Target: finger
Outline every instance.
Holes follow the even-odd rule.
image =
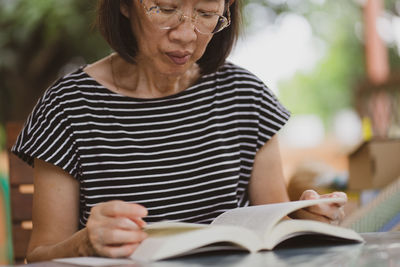
[[[309,211],[304,209],[300,209],[295,212],[295,216],[297,219],[301,219],[314,220],[326,223],[330,223],[331,220],[324,216],[318,215],[320,214],[315,214]]]
[[[340,221],[338,220],[331,220],[329,223],[329,224],[338,226],[340,223]]]
[[[131,255],[136,249],[139,245],[140,244],[137,243],[133,244],[127,244],[120,246],[105,246],[100,249],[102,250],[98,252],[100,256],[104,256],[112,258],[116,258],[127,257]]]
[[[144,228],[147,224],[142,218],[138,217],[131,218],[119,217],[122,219],[130,221],[130,222],[131,223],[127,222],[126,223],[126,226],[130,228],[127,229],[140,229]],[[128,223],[130,224],[128,225],[127,225]],[[123,224],[125,224],[124,222]]]
[[[339,200],[335,201],[332,205],[343,206],[347,203],[348,197],[347,199],[347,194],[343,192],[332,192],[334,193],[325,194],[320,196],[320,198],[335,198]]]
[[[317,205],[307,208],[308,211],[318,215],[326,217],[330,220],[332,221],[336,221],[340,222],[344,219],[345,215],[344,206],[340,206],[324,204],[319,204],[321,205]]]
[[[325,198],[340,198],[347,199],[347,194],[344,192],[338,191],[337,191],[330,193],[321,195],[321,199],[322,197]]]
[[[314,214],[328,218],[330,220],[336,220],[340,218],[339,211],[339,207],[337,207],[337,206],[324,203],[312,206],[311,206],[304,209]]]
[[[306,200],[315,199],[319,199],[320,195],[314,190],[308,189],[310,190],[305,190],[302,194],[300,198],[300,200]]]
[[[134,219],[138,217],[145,217],[148,213],[146,208],[141,205],[137,204],[129,203],[123,201],[115,200],[113,201],[107,202],[103,207],[102,212],[104,216],[118,217],[120,216],[129,218]]]
[[[116,230],[109,231],[105,231],[103,234],[102,238],[103,246],[105,245],[109,246],[110,245],[115,245],[128,244],[139,243],[143,241],[147,236],[147,234],[142,231],[128,231],[116,229]]]
[[[343,206],[339,208],[338,219],[339,223],[342,222],[345,217],[345,211]]]
[[[147,224],[142,218],[137,218],[134,220],[137,225],[141,228],[145,227]]]
[[[108,221],[107,226],[110,229],[119,229],[124,230],[135,231],[140,230],[143,226],[141,225],[143,220],[139,219],[141,218],[135,219],[135,221],[125,217],[119,217],[115,218],[111,217],[112,218],[104,219]]]

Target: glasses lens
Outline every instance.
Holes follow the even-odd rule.
[[[204,13],[199,13],[197,17],[195,25],[198,30],[202,33],[215,33],[223,29],[227,23],[227,19],[224,17],[216,14]]]
[[[153,0],[141,0],[142,3],[148,15],[151,22],[155,25],[161,29],[170,29],[178,26],[181,22],[184,16],[182,12],[178,9],[178,5],[173,3],[167,0],[163,3],[156,2]],[[206,34],[210,34],[215,33],[220,31],[230,24],[229,23],[228,19],[223,16],[213,13],[194,11],[193,16],[191,20],[195,27],[198,32]]]
[[[142,2],[147,14],[148,14],[150,20],[153,24],[158,26],[158,27],[166,29],[174,27],[178,25],[179,23],[179,16],[177,10],[177,8],[172,4],[165,3],[164,5],[159,4],[152,0],[143,0]]]

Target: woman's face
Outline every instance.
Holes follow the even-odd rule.
[[[146,0],[142,2],[145,4],[151,3],[161,6],[181,10],[185,16],[182,22],[176,26],[169,29],[163,29],[148,16],[140,0],[133,0],[131,7],[121,6],[121,13],[130,20],[133,33],[138,43],[137,65],[161,74],[179,76],[185,74],[204,53],[207,46],[212,37],[212,34],[203,34],[198,32],[195,28],[190,18],[194,12],[203,11],[214,12],[222,15],[224,8],[224,0]]]

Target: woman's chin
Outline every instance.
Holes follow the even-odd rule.
[[[192,68],[193,64],[187,64],[183,65],[173,65],[164,69],[162,72],[163,73],[166,75],[171,76],[175,76],[177,77],[186,75],[188,72],[192,70]]]

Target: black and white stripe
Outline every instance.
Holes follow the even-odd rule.
[[[153,99],[140,99],[123,96],[110,91],[83,72],[82,68],[56,82],[41,98],[30,116],[13,149],[14,153],[32,165],[34,158],[39,158],[59,166],[78,180],[81,187],[81,203],[80,226],[85,226],[91,207],[101,202],[116,199],[143,204],[148,208],[149,214],[146,220],[150,222],[168,219],[204,223],[208,223],[219,214],[235,207],[248,205],[247,187],[255,154],[288,120],[290,114],[277,100],[270,90],[257,78],[247,71],[227,62],[217,73],[204,76],[193,86],[175,95]]]

